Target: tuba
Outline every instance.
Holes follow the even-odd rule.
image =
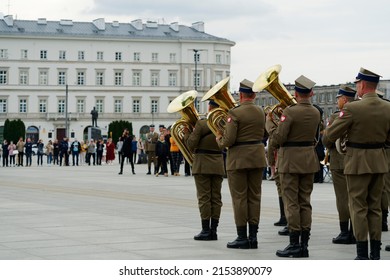
[[[180,112],[182,117],[171,126],[171,134],[173,138],[178,146],[184,157],[190,165],[192,165],[194,156],[190,150],[185,143],[184,138],[184,130],[185,128],[192,131],[196,123],[200,118],[200,117],[194,105],[194,102],[198,93],[194,89],[183,93],[174,99],[168,106],[167,111],[170,113]]]
[[[212,110],[207,116],[207,122],[208,126],[213,133],[213,134],[217,136],[218,132],[224,131],[226,124],[226,120],[227,112],[238,105],[230,93],[228,89],[230,77],[226,77],[226,78],[220,81],[205,94],[201,101],[212,100],[217,103],[220,107]]]
[[[289,92],[283,84],[279,81],[278,76],[280,72],[282,67],[278,64],[271,67],[261,74],[256,80],[252,88],[253,92],[259,92],[263,90],[267,90],[274,97],[279,101],[279,104],[274,105],[273,107],[267,106],[264,110],[266,114],[271,113],[272,117],[272,121],[277,125],[284,109],[289,106],[297,103],[295,99]]]

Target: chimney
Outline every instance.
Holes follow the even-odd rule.
[[[170,27],[173,31],[178,32],[179,31],[179,27],[178,22],[172,22],[170,25]]]
[[[204,22],[200,21],[198,22],[192,23],[192,28],[200,32],[204,32]]]
[[[130,24],[137,30],[142,30],[143,28],[142,20],[141,19],[137,19],[137,20],[130,21],[132,22]]]
[[[103,31],[105,30],[105,22],[104,18],[100,18],[93,20],[93,23],[98,30]]]
[[[4,15],[4,20],[7,25],[7,26],[12,27],[13,25],[13,16],[11,15],[6,15],[5,17]]]
[[[38,18],[38,22],[37,20],[38,25],[46,25],[47,23],[47,22],[46,18]]]

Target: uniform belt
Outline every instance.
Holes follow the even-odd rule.
[[[380,149],[385,147],[385,144],[383,143],[356,143],[348,141],[346,143],[347,148],[348,147],[349,147],[361,149]]]
[[[260,141],[246,141],[244,142],[236,142],[231,146],[235,146],[248,145],[257,144],[261,144],[264,142]]]
[[[312,141],[300,141],[296,142],[288,141],[290,142],[286,142],[281,145],[283,147],[300,147],[313,146],[316,144]]]
[[[201,149],[196,149],[195,152],[195,154],[222,154],[222,152],[220,151],[211,150]]]

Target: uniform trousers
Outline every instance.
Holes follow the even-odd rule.
[[[218,220],[220,217],[221,210],[223,203],[222,204],[221,190],[223,178],[222,175],[210,174],[194,174],[195,183],[196,185],[198,204],[201,220],[207,220],[211,218]]]
[[[384,173],[378,174],[369,174],[353,175],[347,174],[346,176],[349,198],[349,204],[352,223],[354,230],[354,234],[357,241],[367,241],[369,236],[371,240],[381,240],[382,222],[381,197],[384,183]]]
[[[147,152],[148,164],[148,168],[150,171],[151,166],[152,161],[154,166],[155,170],[157,167],[157,161],[155,151],[149,151]]]
[[[348,200],[348,195],[347,182],[344,173],[342,169],[333,169],[331,170],[336,200],[336,205],[339,217],[339,221],[342,222],[348,222],[350,218],[350,215],[348,203],[346,203]]]
[[[249,169],[244,169],[228,170],[227,172],[229,188],[231,194],[234,213],[234,217],[236,226],[245,226],[248,224],[259,224],[261,203],[261,189],[263,170],[264,168],[253,168]]]
[[[311,194],[313,189],[314,173],[303,174],[291,173],[280,173],[281,180],[283,203],[284,201],[286,218],[288,223],[289,231],[299,232],[303,230],[307,231],[311,229],[312,219],[312,208],[310,200]]]

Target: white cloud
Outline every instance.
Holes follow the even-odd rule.
[[[209,0],[188,1],[178,0],[142,0],[82,0],[10,0],[10,7],[6,1],[1,2],[0,11],[7,15],[9,9],[11,14],[16,15],[20,19],[34,19],[45,17],[50,20],[69,19],[76,21],[89,21],[101,17],[109,21],[129,22],[134,19],[153,20],[168,23],[176,21],[188,25],[197,21],[204,21],[206,33],[236,41],[236,45],[232,49],[231,86],[235,87],[244,78],[254,80],[262,71],[275,64],[281,64],[283,68],[280,78],[282,82],[293,82],[299,75],[304,74],[320,84],[336,84],[353,80],[358,70],[362,66],[380,74],[386,79],[390,79],[390,40],[388,35],[390,3],[388,0],[318,0],[314,1],[300,0],[243,0],[239,1]]]

